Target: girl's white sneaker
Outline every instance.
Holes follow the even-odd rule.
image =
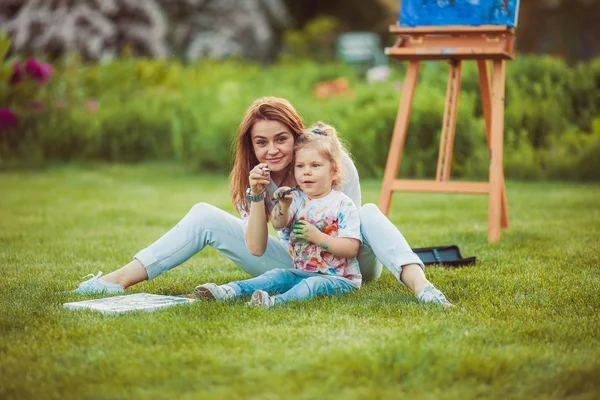
[[[194,290],[194,294],[196,298],[200,300],[219,301],[226,301],[235,298],[235,293],[231,287],[227,285],[223,285],[219,286],[214,283],[207,283],[197,286]]]
[[[269,295],[266,291],[261,290],[257,290],[252,294],[250,302],[249,301],[248,305],[255,307],[268,309],[274,305],[274,298]]]

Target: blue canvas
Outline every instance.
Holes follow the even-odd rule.
[[[400,26],[408,27],[423,26],[448,26],[453,25],[468,26],[491,25],[506,25],[510,27],[516,27],[518,15],[519,0],[402,0],[399,20]]]

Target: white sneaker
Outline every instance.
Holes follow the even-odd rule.
[[[194,294],[197,299],[202,300],[207,300],[226,301],[235,298],[235,293],[231,287],[227,285],[223,285],[219,286],[214,283],[207,283],[197,286],[194,290]]]
[[[91,278],[85,281],[80,283],[78,288],[66,293],[75,293],[84,295],[93,294],[120,294],[124,293],[124,287],[118,284],[112,283],[99,278],[103,275],[100,270],[97,275],[90,274],[84,277],[85,278],[91,276]]]
[[[252,294],[250,302],[247,302],[249,306],[268,309],[274,305],[274,298],[269,295],[266,291],[261,290],[257,290]]]
[[[425,288],[417,297],[418,300],[424,303],[433,303],[441,305],[445,307],[453,307],[454,305],[450,303],[441,291],[436,288],[432,285],[425,287]]]

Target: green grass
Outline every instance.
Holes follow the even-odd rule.
[[[205,201],[231,212],[226,177],[191,175],[172,165],[110,166],[105,165],[0,173],[0,399],[143,399],[147,398],[304,399],[457,398],[594,399],[600,397],[600,185],[507,182],[511,226],[496,244],[487,244],[487,196],[396,193],[390,217],[414,248],[458,243],[464,256],[478,256],[477,266],[457,269],[427,267],[427,276],[458,306],[451,310],[419,304],[408,290],[399,286],[389,272],[354,294],[286,305],[272,310],[248,309],[241,299],[230,304],[202,303],[156,311],[114,315],[65,310],[61,303],[81,297],[55,295],[57,291],[75,288],[82,276],[99,271],[109,272],[128,262],[135,252],[151,243],[179,220],[193,204]],[[137,285],[128,292],[175,294],[190,292],[197,283],[211,281],[222,283],[247,276],[214,249],[208,248],[184,264],[152,281]],[[378,202],[380,181],[363,182],[363,202]]]

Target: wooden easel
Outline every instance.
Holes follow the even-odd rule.
[[[389,31],[399,36],[394,46],[386,49],[386,54],[396,59],[409,62],[388,156],[379,204],[380,211],[388,215],[393,191],[489,194],[488,227],[488,242],[499,240],[501,229],[509,227],[509,220],[503,170],[503,141],[505,74],[505,61],[514,58],[514,27],[488,25],[473,27],[463,26],[406,28],[397,26],[391,26]],[[422,60],[445,60],[450,62],[450,67],[436,175],[435,180],[401,180],[397,177],[407,132],[413,97]],[[487,143],[490,157],[489,182],[449,182],[450,174],[463,60],[477,60]],[[492,78],[490,82],[488,61],[492,63]]]

